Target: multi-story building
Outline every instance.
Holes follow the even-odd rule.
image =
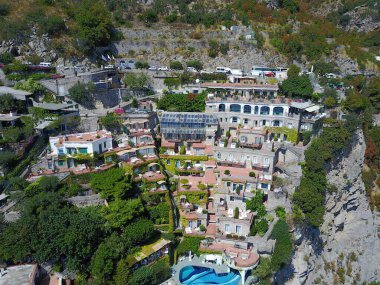
[[[112,149],[112,136],[110,132],[104,131],[95,131],[93,132],[81,133],[57,136],[49,138],[50,148],[51,152],[48,156],[48,162],[49,168],[71,168],[76,166],[76,159],[77,155],[88,155],[93,156],[94,153],[101,154]]]
[[[164,112],[161,117],[160,123],[160,127],[163,140],[174,142],[204,142],[207,144],[212,145],[215,141],[219,133],[219,125],[217,119],[211,114],[185,112]]]
[[[213,114],[217,117],[223,134],[226,130],[236,130],[239,125],[256,128],[261,127],[284,127],[290,129],[294,129],[298,131],[311,131],[315,133],[319,130],[324,114],[319,112],[321,108],[320,106],[309,102],[297,102],[282,98],[274,98],[269,100],[263,98],[255,99],[249,96],[217,97],[213,96],[208,98],[206,105],[206,114]]]
[[[121,115],[125,120],[123,123],[126,129],[126,132],[135,132],[143,130],[154,130],[158,123],[158,119],[156,113],[150,110],[142,109],[133,109],[125,111],[125,113]]]

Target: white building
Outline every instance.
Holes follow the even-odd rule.
[[[53,166],[53,164],[59,167],[65,167],[70,168],[76,166],[75,160],[76,156],[82,154],[86,154],[93,155],[94,153],[101,154],[107,151],[112,149],[112,137],[111,133],[103,130],[102,131],[98,131],[65,135],[54,137],[49,138],[51,152],[52,153],[48,156],[54,160],[49,162],[49,166]]]

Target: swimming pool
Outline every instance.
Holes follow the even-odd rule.
[[[239,274],[232,271],[232,269],[230,273],[221,274],[217,274],[213,269],[203,267],[193,266],[185,266],[180,272],[180,282],[185,285],[205,285],[212,284],[233,285],[237,285],[241,278]]]

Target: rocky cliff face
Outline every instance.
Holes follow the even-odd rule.
[[[309,229],[296,234],[298,244],[290,267],[286,270],[289,276],[289,272],[294,273],[292,279],[285,284],[359,284],[363,282],[380,281],[380,260],[379,256],[380,248],[379,230],[380,222],[379,214],[371,212],[365,193],[365,188],[361,177],[361,173],[364,162],[365,140],[362,132],[358,131],[354,137],[352,146],[338,162],[334,164],[328,175],[329,184],[335,185],[336,189],[327,195],[325,220],[319,231]]]

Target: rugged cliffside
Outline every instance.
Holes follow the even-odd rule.
[[[335,185],[327,196],[325,221],[321,227],[320,231],[307,229],[303,232],[296,233],[297,239],[297,246],[291,265],[286,271],[288,276],[294,273],[292,279],[285,284],[363,284],[361,282],[380,281],[380,261],[378,253],[380,252],[380,242],[379,235],[380,219],[378,213],[373,213],[369,208],[361,173],[364,161],[365,143],[363,133],[359,130],[354,136],[352,145],[347,151],[333,166],[328,175],[329,184]]]

